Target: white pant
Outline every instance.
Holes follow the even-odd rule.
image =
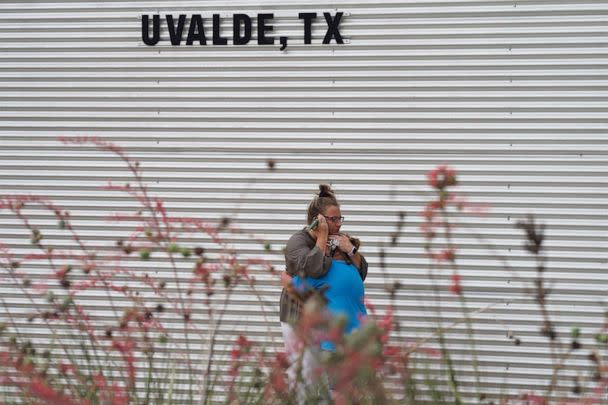
[[[299,339],[291,325],[286,322],[281,322],[282,331],[286,355],[290,364],[288,371],[288,375],[291,383],[294,384],[298,376],[298,368],[301,367],[301,376],[305,384],[310,384],[315,382],[315,369],[319,365],[309,347],[303,350],[303,342]]]
[[[291,387],[297,386],[296,394],[298,399],[298,403],[304,404],[307,397],[310,399],[311,389],[319,393],[318,389],[322,386],[327,386],[327,379],[324,373],[319,372],[319,364],[315,355],[318,356],[319,352],[313,352],[310,347],[304,348],[303,342],[299,339],[293,328],[289,323],[281,322],[282,332],[284,341],[285,351],[290,365],[287,371],[289,380]]]

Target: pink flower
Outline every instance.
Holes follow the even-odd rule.
[[[271,381],[272,387],[274,391],[280,394],[285,392],[287,389],[287,383],[284,374],[275,370],[274,371],[271,377]]]
[[[75,404],[75,402],[57,392],[44,381],[44,380],[39,377],[33,377],[31,381],[29,389],[32,395],[44,401],[45,404],[68,405]]]
[[[369,300],[370,299],[364,298],[364,304],[368,310],[369,310],[372,315],[375,315],[376,307],[375,309],[375,305]]]
[[[101,374],[96,372],[93,376],[93,381],[94,387],[100,389],[105,390],[107,386],[107,383],[105,377]]]
[[[432,201],[432,202],[427,203],[423,212],[422,211],[422,216],[424,217],[426,221],[432,221],[436,215],[437,214],[436,207],[436,201]]]
[[[441,352],[437,349],[430,348],[426,348],[422,347],[421,350],[424,353],[428,356],[431,357],[437,358],[441,358],[442,356]]]
[[[237,345],[238,345],[240,349],[245,349],[244,351],[248,352],[252,345],[252,343],[243,335],[239,335],[239,336],[237,339]]]
[[[45,284],[41,283],[38,283],[34,284],[33,288],[36,293],[43,294],[47,292],[48,288],[49,287]]]
[[[336,392],[336,393],[333,399],[335,405],[347,405],[351,402],[345,397],[345,394],[341,392]]]
[[[276,354],[276,363],[279,367],[283,369],[287,369],[289,366],[290,365],[286,354],[282,352],[280,352]]]
[[[58,369],[61,374],[67,374],[69,371],[74,372],[76,371],[75,367],[73,365],[63,362],[62,362],[58,365]]]
[[[339,326],[334,326],[326,333],[324,338],[333,343],[338,343],[342,340],[343,336],[343,327]]]
[[[61,267],[61,269],[55,272],[55,276],[59,279],[64,278],[71,270],[71,266],[67,265],[65,265]]]
[[[525,393],[521,394],[519,399],[525,400],[526,401],[530,404],[540,405],[544,405],[548,402],[542,397],[534,394],[528,393]]]
[[[122,355],[127,367],[128,378],[128,382],[129,386],[134,386],[135,382],[135,364],[134,366],[135,358],[133,352],[134,346],[135,348],[135,343],[131,340],[122,342],[115,340],[112,343],[112,347],[119,351]]]
[[[445,165],[440,165],[435,169],[428,172],[427,175],[428,184],[435,189],[442,190],[446,187],[456,185],[457,183],[455,170],[452,169]]]
[[[443,249],[441,252],[437,253],[431,253],[432,258],[436,260],[438,262],[445,262],[443,261],[453,262],[455,259],[455,249],[451,248],[447,249]]]
[[[394,357],[400,355],[401,351],[402,350],[398,347],[396,346],[385,346],[383,350],[383,355],[386,357]]]
[[[231,358],[236,360],[237,359],[241,356],[241,351],[238,349],[232,349],[231,354]]]
[[[461,276],[457,273],[453,273],[451,277],[451,284],[449,288],[450,292],[455,293],[453,294],[460,295],[462,292],[462,288],[460,283],[461,279]]]
[[[420,229],[421,231],[424,235],[426,239],[431,239],[435,237],[435,231],[434,231],[431,223],[427,222],[420,224]]]

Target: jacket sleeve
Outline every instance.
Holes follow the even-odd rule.
[[[286,267],[287,273],[292,276],[301,275],[317,278],[324,276],[332,265],[332,259],[325,256],[321,250],[316,245],[311,248],[307,242],[306,235],[299,233],[292,236],[288,242],[285,251]]]
[[[364,281],[367,275],[368,271],[368,264],[366,260],[363,255],[360,255],[361,259],[361,265],[359,269],[358,270],[362,280]]]

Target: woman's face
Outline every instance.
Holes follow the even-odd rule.
[[[340,230],[342,224],[340,220],[341,214],[340,208],[337,206],[330,206],[321,214],[326,218],[328,225],[329,230],[329,234],[338,234]]]

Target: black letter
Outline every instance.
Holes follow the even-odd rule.
[[[317,13],[299,13],[299,19],[304,19],[304,43],[307,44],[311,44],[311,32],[312,20],[317,18]]]
[[[330,13],[324,12],[324,15],[328,25],[328,29],[323,41],[323,44],[329,44],[332,37],[335,37],[337,44],[343,44],[342,38],[338,30],[338,26],[340,22],[343,12],[337,12],[335,18],[332,22],[332,19]]]
[[[159,42],[160,38],[160,15],[156,14],[158,15],[153,15],[153,37],[151,40],[149,37],[149,15],[142,15],[142,39],[145,44],[151,46],[155,45]]]
[[[245,45],[250,41],[251,37],[251,30],[252,26],[250,17],[245,14],[233,14],[233,41],[234,45]],[[240,27],[242,21],[244,24],[244,36],[240,37]]]
[[[278,39],[280,39],[280,42],[281,46],[280,51],[283,51],[287,46],[288,37],[286,36],[282,36]]]
[[[189,30],[186,45],[192,45],[194,41],[198,39],[200,45],[206,45],[206,40],[204,32],[203,21],[201,15],[193,14],[191,18]]]
[[[226,45],[227,43],[227,39],[220,36],[220,15],[218,14],[213,14],[213,45]]]
[[[274,37],[266,37],[264,32],[269,32],[273,31],[273,25],[265,25],[265,19],[273,19],[274,17],[273,13],[269,13],[267,14],[259,14],[257,18],[258,44],[263,45],[267,45],[274,44]]]
[[[172,45],[180,45],[182,38],[183,29],[185,24],[186,15],[179,15],[177,30],[174,25],[173,15],[166,15],[167,24],[169,29],[170,38]]]

